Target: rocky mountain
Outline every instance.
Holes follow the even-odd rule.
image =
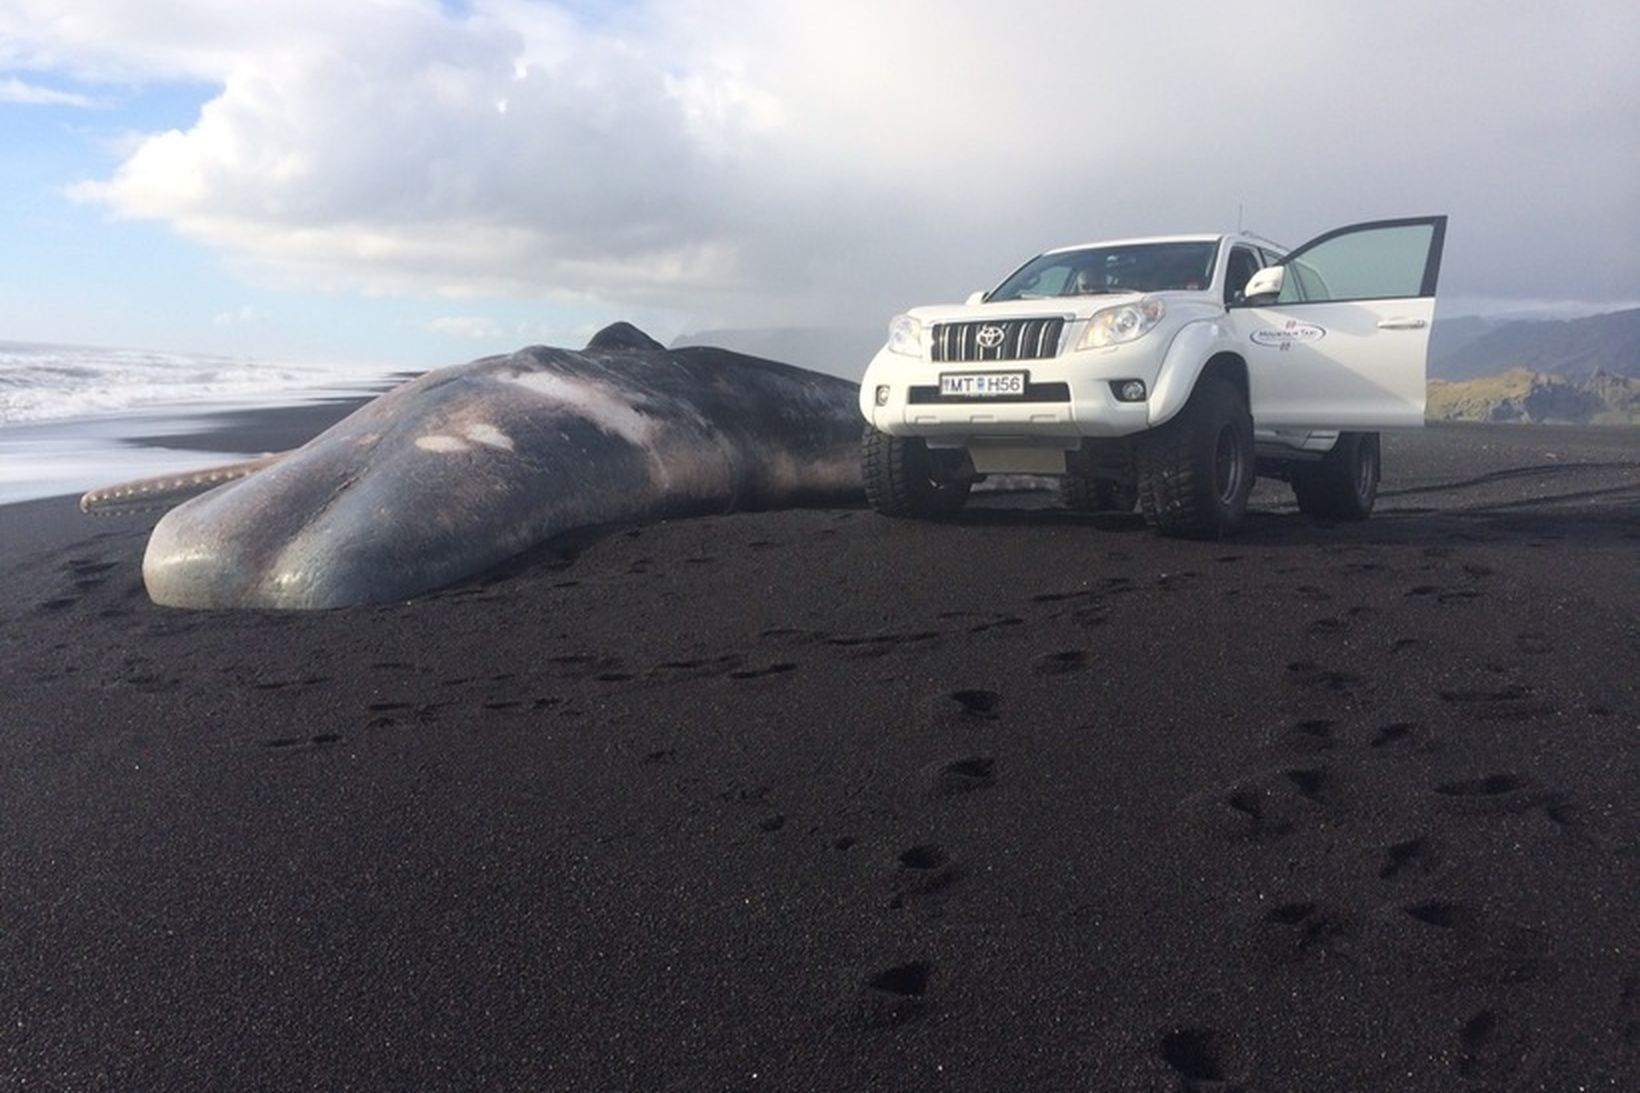
[[[1437,315],[1432,327],[1428,350],[1429,358],[1433,363],[1461,351],[1466,345],[1512,321],[1506,318],[1474,316],[1459,316],[1449,317]]]
[[[1432,379],[1463,380],[1502,375],[1518,368],[1567,377],[1588,377],[1598,372],[1627,377],[1640,377],[1640,309],[1630,309],[1568,320],[1534,319],[1503,320],[1466,317],[1437,320],[1431,332],[1429,374]]]
[[[1640,425],[1640,308],[1568,320],[1460,317],[1438,320],[1431,332],[1427,417],[1432,420],[1469,420],[1497,422]]]
[[[1523,423],[1640,425],[1640,379],[1598,371],[1589,376],[1569,377],[1517,368],[1496,376],[1457,381],[1434,379],[1429,382],[1426,417],[1431,420],[1458,420]]]

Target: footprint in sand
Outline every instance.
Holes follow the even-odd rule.
[[[859,992],[854,1004],[854,1024],[867,1029],[882,1029],[897,1026],[922,1015],[928,1008],[928,996],[933,977],[933,965],[928,961],[917,960],[890,966],[870,975]]]
[[[1512,815],[1522,813],[1543,804],[1560,800],[1555,795],[1546,793],[1521,776],[1506,771],[1492,774],[1440,783],[1433,787],[1433,792],[1445,810],[1465,815]]]
[[[1195,1083],[1233,1083],[1242,1080],[1244,1065],[1239,1048],[1227,1034],[1213,1028],[1183,1027],[1162,1034],[1156,1050],[1160,1058],[1190,1085],[1185,1088],[1195,1088]]]
[[[1427,876],[1438,865],[1434,842],[1424,835],[1393,844],[1385,848],[1385,860],[1379,871],[1379,879],[1390,880],[1412,872]]]
[[[1110,610],[1105,606],[1096,604],[1075,609],[1070,614],[1071,621],[1076,625],[1085,629],[1089,629],[1105,625],[1110,619]]]
[[[1061,675],[1073,672],[1086,666],[1090,658],[1088,652],[1081,650],[1069,650],[1042,655],[1036,658],[1032,664],[1032,670],[1035,674],[1047,676]]]
[[[1435,787],[1435,792],[1444,796],[1461,798],[1490,797],[1512,793],[1525,785],[1524,780],[1515,775],[1507,773],[1499,773],[1477,778],[1443,783]]]
[[[992,787],[996,782],[996,760],[992,757],[972,756],[953,760],[933,763],[923,768],[919,775],[926,795],[932,797],[953,797]]]
[[[276,750],[289,750],[313,748],[322,748],[342,742],[343,738],[339,734],[324,733],[305,738],[297,737],[278,738],[265,741],[263,747]]]
[[[1429,598],[1442,605],[1460,603],[1480,598],[1483,594],[1478,590],[1471,588],[1453,588],[1430,584],[1423,584],[1410,587],[1405,594],[1410,598]]]
[[[1519,684],[1510,684],[1494,690],[1476,689],[1443,690],[1439,692],[1440,698],[1475,719],[1491,721],[1512,721],[1551,716],[1558,712],[1553,704],[1537,698],[1532,687]]]
[[[957,864],[949,852],[937,844],[921,844],[907,849],[898,856],[893,894],[888,905],[894,909],[903,908],[909,901],[941,892],[952,884],[959,876]]]
[[[1281,904],[1265,912],[1260,916],[1256,941],[1267,962],[1275,964],[1287,963],[1304,958],[1322,949],[1330,949],[1353,932],[1343,915],[1312,901],[1296,901]]]
[[[1095,590],[1089,589],[1076,589],[1078,590],[1056,591],[1038,593],[1031,596],[1031,601],[1038,603],[1053,603],[1086,598],[1097,594]]]
[[[1349,673],[1331,669],[1310,661],[1296,661],[1287,664],[1287,680],[1302,689],[1313,690],[1348,691],[1354,685],[1360,682],[1360,677]]]
[[[1466,930],[1475,926],[1476,916],[1468,906],[1460,902],[1437,899],[1427,899],[1401,906],[1400,910],[1409,917],[1428,926],[1444,930]]]
[[[762,678],[794,671],[798,667],[795,663],[785,662],[778,662],[759,668],[746,668],[728,672],[728,678],[735,680],[748,680]]]
[[[935,640],[941,636],[937,631],[919,631],[915,632],[888,632],[865,635],[842,635],[825,638],[827,644],[844,650],[846,655],[858,659],[881,657],[904,647]]]
[[[701,679],[725,674],[742,664],[741,658],[733,653],[711,658],[688,658],[663,662],[654,666],[647,674],[650,678],[669,679]]]
[[[409,703],[388,701],[369,703],[366,707],[366,712],[372,715],[367,722],[367,727],[393,727],[399,724],[401,717],[408,716],[412,708]]]
[[[1325,769],[1295,769],[1284,772],[1285,776],[1294,786],[1301,796],[1320,802],[1323,798],[1323,792],[1332,780]]]
[[[1020,617],[1004,614],[961,611],[940,613],[937,617],[943,621],[966,621],[965,628],[967,633],[972,634],[982,633],[997,628],[1023,625],[1026,621]]]
[[[997,720],[1000,716],[1001,695],[994,691],[982,689],[965,689],[950,692],[936,701],[936,721],[943,720],[953,714],[960,718],[982,721]]]
[[[1516,635],[1515,642],[1516,647],[1522,652],[1533,655],[1543,655],[1555,651],[1555,645],[1547,636],[1539,632],[1524,632]]]
[[[1335,807],[1336,778],[1325,768],[1296,768],[1266,772],[1243,781],[1208,799],[1202,816],[1226,835],[1260,840],[1284,836],[1298,829],[1328,823]]]
[[[1392,745],[1408,744],[1412,741],[1416,724],[1412,722],[1395,722],[1380,727],[1369,742],[1369,746],[1376,748],[1382,748]]]
[[[1337,742],[1335,736],[1336,722],[1329,719],[1308,719],[1299,721],[1286,730],[1282,739],[1284,746],[1289,750],[1302,753],[1311,753],[1335,748]]]
[[[1493,1009],[1480,1009],[1463,1022],[1457,1033],[1458,1047],[1456,1070],[1461,1077],[1473,1082],[1485,1082],[1490,1088],[1500,1088],[1510,1085],[1508,1079],[1516,1073],[1520,1060],[1528,1055],[1520,1036],[1509,1031]]]

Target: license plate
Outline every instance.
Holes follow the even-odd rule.
[[[985,372],[981,373],[948,373],[940,375],[940,395],[947,397],[999,397],[1020,396],[1025,393],[1026,372]]]

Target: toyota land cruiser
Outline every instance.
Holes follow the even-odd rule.
[[[1189,235],[1113,241],[1053,249],[1028,261],[989,292],[974,293],[964,305],[916,308],[891,320],[887,343],[869,365],[862,384],[863,470],[869,500],[878,511],[893,516],[938,516],[959,510],[976,480],[990,474],[1058,475],[1065,503],[1082,510],[1140,510],[1162,534],[1217,539],[1241,523],[1256,475],[1289,481],[1303,512],[1335,519],[1364,519],[1374,506],[1380,470],[1379,431],[1423,425],[1426,355],[1447,217],[1433,216],[1361,223],[1333,230],[1292,251],[1250,234]]]

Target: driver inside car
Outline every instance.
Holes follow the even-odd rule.
[[[1073,285],[1073,293],[1078,295],[1103,293],[1107,291],[1106,279],[1103,271],[1092,268],[1083,268],[1075,274]]]

